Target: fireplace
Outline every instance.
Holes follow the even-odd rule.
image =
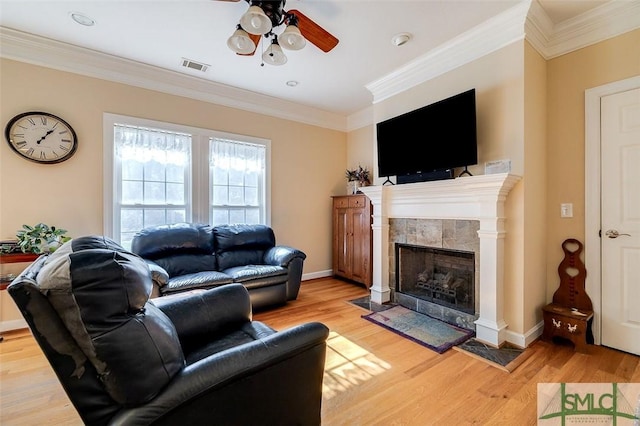
[[[504,319],[504,286],[505,212],[504,206],[507,195],[519,180],[519,176],[503,173],[464,177],[442,181],[413,183],[401,185],[362,187],[362,191],[370,198],[373,206],[373,282],[371,288],[371,300],[376,303],[383,303],[392,300],[421,312],[424,304],[426,313],[439,310],[456,323],[469,319],[476,332],[476,339],[494,346],[500,346],[506,339],[507,324]],[[451,245],[447,223],[459,221],[477,222],[476,238],[478,249],[475,253],[475,311],[474,315],[415,298],[397,292],[389,285],[395,282],[394,262],[389,262],[394,253],[390,243],[395,242],[468,250],[456,243]],[[415,220],[443,221],[442,234],[435,234],[425,228],[406,229],[401,235],[394,232],[392,222],[402,220],[408,223]],[[439,242],[437,235],[441,235]]]
[[[400,293],[470,314],[475,314],[475,261],[473,252],[425,246],[395,243],[396,275],[396,291]]]

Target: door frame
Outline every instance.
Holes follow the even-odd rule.
[[[595,344],[600,345],[601,341],[602,284],[601,275],[601,239],[599,233],[601,229],[601,160],[600,156],[601,144],[601,98],[606,96],[640,87],[640,75],[589,89],[585,90],[585,250],[585,265],[587,272],[585,283],[586,290],[592,300],[594,312],[594,317],[592,328]]]

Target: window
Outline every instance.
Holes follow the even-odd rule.
[[[229,223],[263,223],[264,211],[264,182],[263,184],[265,151],[264,145],[252,144],[218,138],[212,138],[210,142],[210,160],[212,199],[210,223],[214,225]]]
[[[128,249],[134,234],[145,227],[178,222],[202,222],[214,225],[229,223],[256,223],[269,224],[268,167],[269,141],[251,137],[109,114],[105,114],[104,126],[105,158],[105,233]]]

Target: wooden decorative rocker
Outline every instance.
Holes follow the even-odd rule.
[[[593,317],[593,309],[592,302],[585,290],[586,267],[580,258],[584,245],[576,239],[568,239],[563,242],[562,246],[565,256],[558,268],[560,279],[560,284],[553,296],[552,303],[543,307],[544,329],[542,339],[551,341],[556,338],[560,338],[571,341],[574,345],[576,351],[584,353],[588,351],[587,343],[592,343],[591,321]]]

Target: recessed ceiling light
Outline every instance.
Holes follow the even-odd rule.
[[[297,81],[291,80],[286,82],[286,85],[290,87],[294,87],[298,85],[300,83]]]
[[[70,15],[73,20],[77,23],[81,25],[87,26],[91,26],[95,25],[95,20],[81,13],[77,12],[70,12]]]
[[[411,34],[407,33],[400,33],[393,36],[391,42],[396,46],[401,46],[407,43],[411,38]]]

